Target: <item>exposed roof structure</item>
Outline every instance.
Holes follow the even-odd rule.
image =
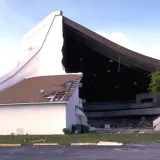
[[[120,99],[121,93],[126,93],[123,97],[127,97],[129,91],[134,89],[134,95],[132,92],[131,95],[133,100],[136,92],[140,93],[146,91],[143,89],[147,88],[148,82],[147,76],[149,72],[154,71],[160,67],[160,60],[155,59],[138,53],[130,50],[119,45],[82,26],[79,24],[63,16],[61,12],[49,16],[50,20],[54,21],[54,17],[60,16],[60,25],[63,17],[63,37],[64,42],[62,50],[63,54],[62,65],[60,60],[58,64],[61,66],[63,65],[67,73],[72,73],[83,72],[83,81],[82,79],[84,85],[83,90],[84,98],[89,98],[93,100],[100,96],[100,100],[108,98],[109,96],[112,97],[111,92],[113,92],[113,96],[115,101],[115,97]],[[77,81],[77,79],[81,79],[79,75],[64,75],[62,76],[47,76],[27,79],[0,93],[0,104],[7,103],[23,103],[56,101],[57,100],[63,101],[67,101],[71,93],[70,88],[74,88],[71,83],[67,83],[70,81]],[[16,82],[19,80],[18,72],[22,72],[20,75],[23,74],[23,69],[27,66],[29,69],[33,69],[30,66],[32,58],[37,56],[41,54],[40,49],[45,46],[42,45],[37,52],[33,51],[34,53],[30,53],[31,57],[30,57],[24,61],[24,64],[19,65],[14,71],[2,77],[1,82],[2,89],[5,89],[5,84],[8,88],[8,84]],[[92,79],[92,74],[98,74],[99,70],[101,70],[101,76],[98,76],[94,79],[93,83],[91,83]],[[27,77],[31,77],[35,75],[28,75],[28,73],[33,73],[25,69]],[[125,73],[131,73],[126,81],[125,79]],[[111,95],[102,94],[106,89]],[[102,65],[95,65],[98,58],[101,64]],[[45,38],[43,44],[45,43],[45,40],[49,33],[49,27]],[[41,64],[38,58],[34,64]],[[45,24],[52,22],[46,19]],[[38,72],[38,67],[34,65],[36,71]],[[51,61],[50,62],[53,66],[56,64]],[[112,60],[112,64],[106,63]],[[139,85],[134,85],[135,81]],[[118,82],[120,87],[117,89]],[[118,71],[121,66],[121,72]],[[101,93],[101,96],[98,92],[98,89]],[[52,51],[48,55],[52,55]],[[50,56],[56,61],[58,60]],[[51,68],[49,64],[49,72]],[[100,84],[105,84],[105,87]],[[89,65],[92,67],[85,67]],[[43,75],[50,75],[48,73]],[[52,41],[52,38],[48,40]],[[88,92],[92,92],[89,95]],[[49,57],[47,60],[52,58]],[[43,68],[46,63],[42,63],[44,64]],[[103,82],[101,77],[103,77]],[[117,97],[114,95],[117,94]],[[42,27],[41,25],[38,27]],[[114,91],[113,86],[115,89]]]
[[[74,32],[74,36],[75,38],[77,34],[77,40],[79,35],[80,36],[84,38],[84,41],[81,43],[85,43],[85,45],[90,47],[96,51],[97,51],[105,56],[106,56],[118,62],[119,61],[125,65],[128,66],[135,68],[139,68],[149,72],[157,69],[160,68],[160,60],[155,59],[138,53],[130,50],[115,43],[109,40],[90,30],[71,20],[65,17],[63,17],[63,21],[64,25],[70,29],[70,30],[72,36]]]
[[[8,89],[0,93],[0,104],[17,103],[31,103],[44,102],[63,101],[68,101],[78,84],[82,77],[82,74],[66,74],[68,75],[63,75],[47,76],[37,77],[26,79],[20,82]]]

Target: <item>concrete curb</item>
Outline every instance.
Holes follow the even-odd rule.
[[[33,143],[32,147],[33,146],[58,146],[60,144],[56,143]]]
[[[98,143],[94,142],[96,143],[90,143],[92,142],[86,143],[72,143],[68,145],[65,146],[114,146],[112,147],[117,146],[123,146],[123,143],[113,142],[99,141]],[[27,146],[63,146],[65,145],[61,145],[57,143],[34,143],[32,144],[0,144],[0,147],[12,147]]]
[[[99,146],[123,146],[123,143],[113,142],[111,142],[99,141],[100,142],[96,144]]]
[[[119,146],[123,146],[123,144],[121,143],[116,143],[118,144],[112,143],[97,143],[97,146],[116,146],[114,147]]]
[[[113,142],[100,141],[97,143],[71,143],[71,146],[123,146],[123,143]]]
[[[74,146],[96,146],[98,144],[96,143],[72,143],[69,145]]]
[[[21,146],[21,144],[0,144],[0,147],[16,147]]]

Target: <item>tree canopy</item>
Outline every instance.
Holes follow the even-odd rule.
[[[160,95],[160,69],[159,69],[156,71],[151,73],[149,76],[151,80],[151,82],[150,82],[148,90],[153,93]]]

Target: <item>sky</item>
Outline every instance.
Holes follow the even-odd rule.
[[[19,60],[23,58],[23,54],[22,41],[24,35],[37,24],[41,21],[53,11],[58,10],[63,10],[63,15],[98,33],[107,38],[123,46],[146,55],[155,58],[160,59],[160,0],[0,0],[0,76],[8,72],[16,66]]]

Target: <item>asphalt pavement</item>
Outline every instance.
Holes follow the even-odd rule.
[[[126,145],[122,147],[106,147],[94,146],[90,147],[84,146],[66,146],[68,147],[63,146],[59,147],[55,146],[51,147],[52,146],[46,147],[32,147],[34,146],[26,147],[1,147],[0,150],[0,160],[156,160],[160,159],[160,144],[152,143],[154,144],[142,145]]]

